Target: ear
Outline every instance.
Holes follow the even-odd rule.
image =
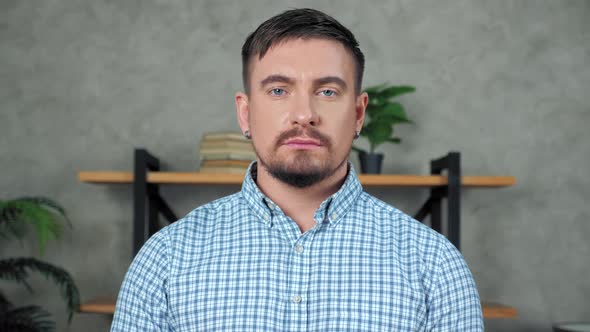
[[[365,115],[366,108],[368,104],[368,95],[365,91],[358,96],[356,98],[355,111],[356,121],[355,126],[356,124],[356,132],[360,132],[363,126]]]
[[[241,129],[243,134],[246,130],[250,130],[249,121],[249,102],[247,94],[239,92],[235,94],[235,99],[237,114],[238,123]]]

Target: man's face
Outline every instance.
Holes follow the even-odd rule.
[[[259,162],[270,174],[286,183],[300,187],[305,187],[318,182],[332,174],[341,167],[345,167],[355,133],[361,129],[368,98],[365,92],[358,97],[355,92],[355,65],[351,54],[338,42],[322,39],[293,39],[274,45],[261,60],[256,56],[250,61],[249,96],[238,92],[236,99],[239,123],[243,131],[249,130]]]

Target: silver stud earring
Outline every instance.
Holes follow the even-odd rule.
[[[354,139],[356,140],[357,139],[360,137],[360,132],[359,131],[355,131]]]
[[[251,139],[251,135],[249,131],[250,130],[245,130],[243,134],[246,139]]]

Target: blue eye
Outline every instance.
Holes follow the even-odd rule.
[[[271,95],[276,96],[281,96],[285,94],[285,90],[281,88],[273,88],[270,92]]]
[[[321,92],[324,96],[329,97],[331,97],[335,95],[335,91],[331,90],[322,90]]]

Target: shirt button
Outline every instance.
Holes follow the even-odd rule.
[[[297,304],[301,302],[302,300],[301,296],[297,295],[294,296],[293,295],[291,299],[293,303],[297,303]]]
[[[268,215],[264,215],[264,219],[267,221],[269,221],[270,220],[270,216]]]
[[[337,214],[336,213],[332,213],[331,217],[331,221],[333,221],[337,218]]]
[[[299,244],[297,246],[296,244],[295,251],[298,253],[302,253],[304,250],[303,246]]]

